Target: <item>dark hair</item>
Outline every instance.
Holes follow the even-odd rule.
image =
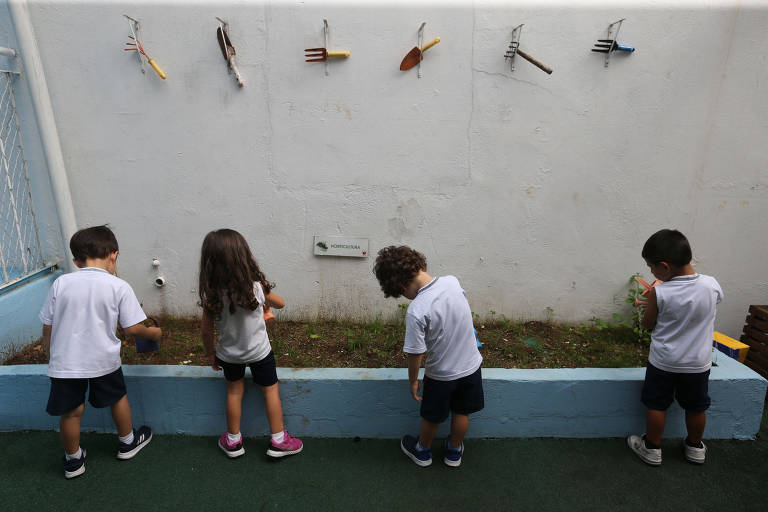
[[[402,295],[403,287],[407,286],[421,270],[426,270],[427,264],[424,255],[406,246],[389,246],[379,250],[373,271],[386,297],[392,297],[396,298]]]
[[[199,277],[199,305],[216,319],[220,318],[223,307],[223,298],[225,294],[229,302],[229,313],[234,314],[236,306],[252,311],[258,309],[259,303],[254,293],[254,282],[259,281],[266,296],[275,285],[267,281],[254,258],[246,241],[239,232],[229,229],[220,229],[208,233],[202,243]]]
[[[653,234],[645,243],[642,250],[642,257],[651,263],[656,264],[664,262],[677,267],[681,267],[689,264],[692,258],[692,252],[687,238],[680,232],[676,230],[664,229]]]
[[[102,259],[119,250],[117,239],[111,229],[106,225],[100,225],[79,230],[70,238],[70,249],[75,260],[84,263],[87,258],[96,259]]]

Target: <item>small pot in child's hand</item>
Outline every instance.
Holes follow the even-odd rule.
[[[135,337],[136,349],[137,353],[144,353],[156,351],[159,349],[159,342],[151,339],[143,338]],[[149,319],[154,325],[156,327],[160,324],[153,318],[149,316]]]

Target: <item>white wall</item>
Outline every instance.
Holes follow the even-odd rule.
[[[718,328],[737,337],[749,304],[768,301],[765,219],[768,213],[767,2],[608,3],[586,6],[532,6],[529,2],[429,4],[331,4],[315,1],[270,3],[143,3],[101,2],[33,3],[31,9],[56,116],[80,226],[110,222],[122,246],[118,272],[132,284],[147,310],[195,314],[197,268],[201,239],[211,228],[234,227],[246,235],[262,267],[288,301],[287,315],[365,316],[396,311],[395,301],[385,301],[371,272],[373,260],[317,258],[312,255],[313,234],[369,237],[372,251],[389,244],[408,244],[426,253],[432,274],[457,274],[468,293],[473,310],[483,316],[491,310],[513,317],[542,317],[549,306],[559,319],[583,321],[594,315],[606,317],[621,307],[629,275],[647,271],[639,252],[648,235],[664,227],[677,227],[691,238],[697,270],[718,277],[728,297],[719,310]],[[129,30],[123,12],[141,20],[144,45],[169,76],[166,81],[140,73],[134,55],[122,51]],[[614,55],[606,70],[602,56],[588,51],[610,22],[626,16],[620,40],[638,47],[634,55]],[[228,18],[246,87],[240,91],[227,71],[215,38],[216,16]],[[350,59],[331,63],[330,76],[324,76],[322,64],[304,64],[303,49],[322,45],[322,18],[329,19],[332,49],[350,49]],[[422,78],[398,70],[400,59],[415,44],[417,27],[426,20],[426,38],[443,38],[425,57]],[[520,47],[554,69],[551,77],[519,58],[513,73],[503,58],[513,25],[525,23]],[[153,286],[152,257],[159,257],[169,284],[160,291]]]

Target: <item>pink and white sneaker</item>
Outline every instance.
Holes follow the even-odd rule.
[[[282,457],[299,453],[303,448],[303,444],[301,440],[292,436],[286,431],[284,431],[284,438],[282,443],[277,443],[273,440],[271,440],[267,451],[267,455],[273,457]]]
[[[242,439],[236,443],[233,444],[229,442],[227,432],[224,432],[220,437],[218,441],[218,445],[223,452],[230,458],[235,458],[244,455],[245,451],[243,446]]]

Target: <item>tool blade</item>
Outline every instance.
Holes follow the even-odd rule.
[[[228,60],[227,46],[225,37],[226,37],[221,27],[217,27],[217,39],[222,53],[225,60],[229,61]]]
[[[423,58],[422,52],[419,47],[414,47],[403,59],[400,66],[401,71],[409,70],[418,64]]]
[[[306,59],[305,62],[321,62],[326,60],[325,56],[320,58],[312,59]]]
[[[600,49],[594,49],[590,50],[593,52],[604,53],[609,53],[609,50],[605,49],[606,50]]]

